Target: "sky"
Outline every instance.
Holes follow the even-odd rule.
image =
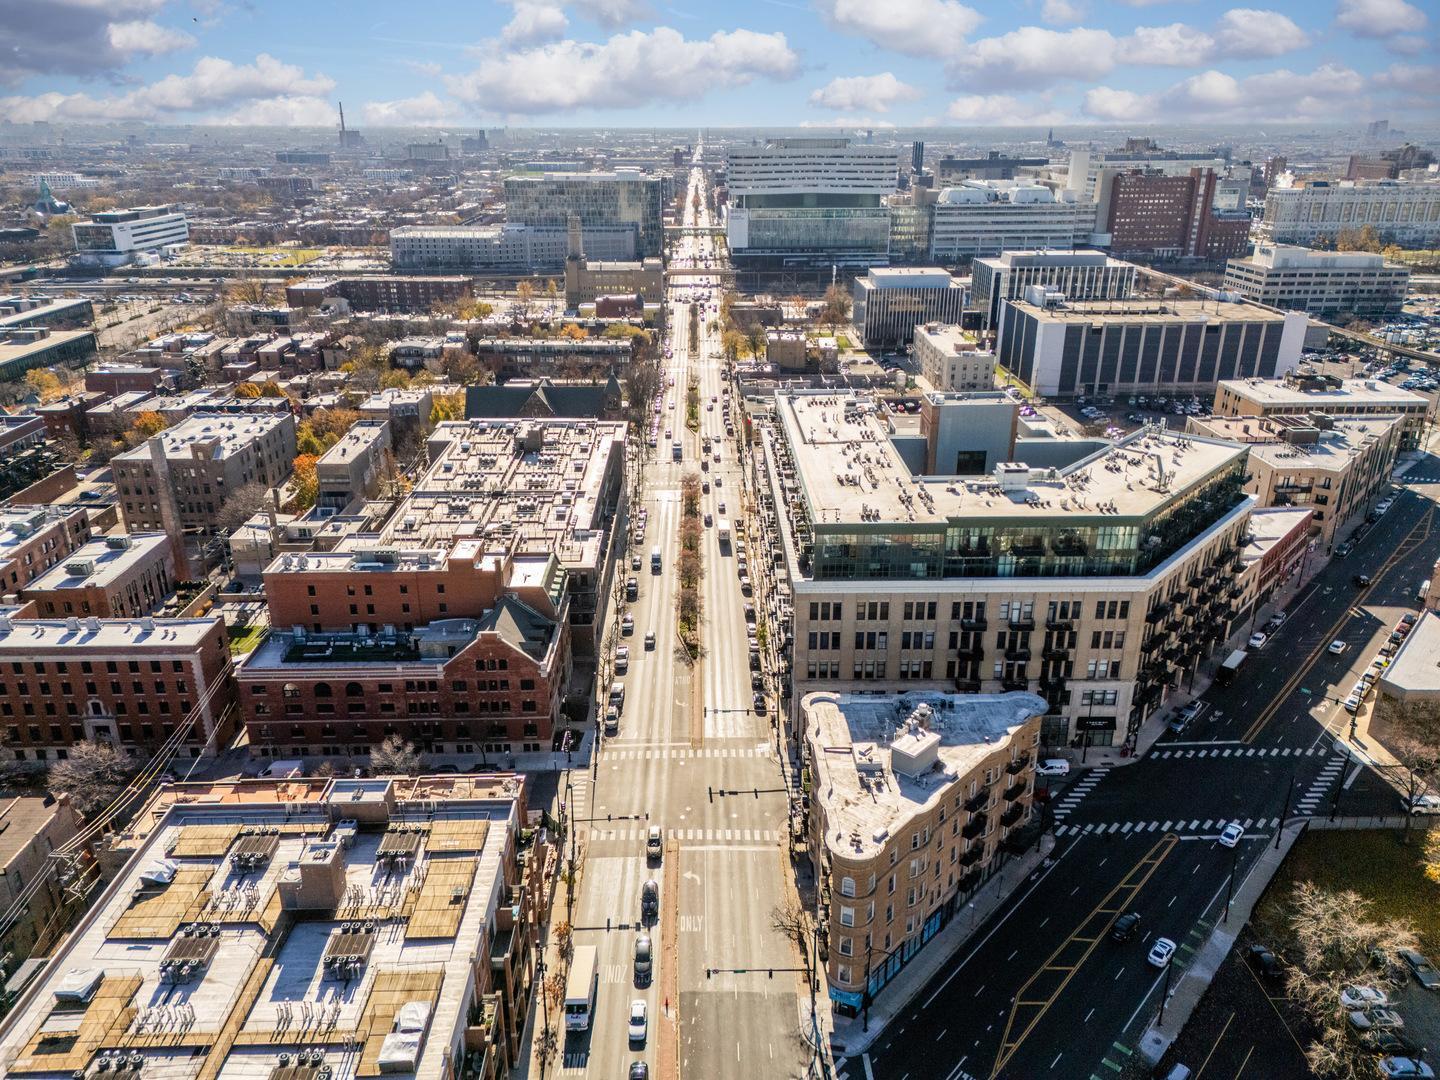
[[[411,4],[372,0],[0,0],[0,119],[334,126],[336,101],[344,102],[350,126],[728,126],[898,127],[1114,124],[1152,122],[1243,125],[1284,121],[1349,124],[1373,118],[1434,120],[1440,111],[1437,28],[1440,10],[1431,0],[1277,0],[1264,7],[1232,7],[1189,0],[1016,0],[1010,3],[915,0],[439,0]]]

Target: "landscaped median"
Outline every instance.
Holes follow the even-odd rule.
[[[700,632],[701,599],[699,589],[703,568],[701,545],[703,529],[700,519],[701,482],[697,473],[687,473],[682,480],[682,515],[680,529],[681,544],[677,567],[679,587],[677,591],[677,631],[687,654],[691,660],[696,658],[701,643]]]

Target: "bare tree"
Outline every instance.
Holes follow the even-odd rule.
[[[268,490],[264,484],[252,481],[232,491],[222,504],[216,515],[216,524],[224,533],[230,533],[245,522],[265,505]]]
[[[372,772],[378,776],[415,775],[420,771],[421,759],[413,744],[404,740],[399,735],[390,735],[381,744],[373,749],[370,756]]]
[[[87,741],[70,746],[66,759],[54,763],[49,768],[47,784],[52,793],[69,795],[77,812],[88,817],[108,806],[124,787],[132,769],[131,759],[110,743]]]
[[[1374,1075],[1374,1048],[1355,1038],[1346,1008],[1339,998],[1346,986],[1362,984],[1383,988],[1401,985],[1405,970],[1397,951],[1417,948],[1417,936],[1407,921],[1372,917],[1370,902],[1351,891],[1329,891],[1304,881],[1295,887],[1289,905],[1283,954],[1289,963],[1286,980],[1287,995],[1311,1022],[1317,1034],[1306,1049],[1307,1062],[1318,1077],[1337,1080],[1353,1080]]]
[[[770,925],[773,930],[791,940],[809,967],[807,944],[810,932],[810,919],[798,899],[791,898],[778,903],[772,907],[770,913]]]

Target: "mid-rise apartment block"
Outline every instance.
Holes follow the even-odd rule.
[[[664,280],[663,262],[659,257],[637,260],[612,262],[576,257],[566,259],[564,278],[565,304],[571,309],[607,296],[640,297],[644,303],[657,304],[663,300]]]
[[[62,759],[70,746],[83,741],[107,741],[146,757],[177,736],[182,757],[210,757],[226,749],[235,730],[234,694],[227,634],[220,618],[177,619],[72,617],[64,618],[29,618],[13,609],[0,613],[0,725],[4,726],[8,746],[19,760]]]
[[[818,691],[801,700],[805,763],[812,789],[807,833],[813,866],[817,867],[819,930],[826,945],[828,994],[837,1012],[857,1016],[931,939],[963,909],[966,902],[1004,860],[1004,851],[1030,819],[1041,721],[1048,704],[1035,694],[968,695],[917,691],[887,694]]]
[[[980,311],[983,327],[990,328],[997,324],[1001,302],[1024,298],[1032,286],[1062,295],[1071,300],[1129,299],[1134,294],[1137,266],[1093,250],[1067,251],[1011,250],[994,257],[975,258],[971,265],[971,305]]]
[[[1432,406],[1429,398],[1380,380],[1339,378],[1304,368],[1295,371],[1278,380],[1262,379],[1223,380],[1215,391],[1213,411],[1216,416],[1263,417],[1307,417],[1313,414],[1322,414],[1338,419],[1395,415],[1401,417],[1400,451],[1418,449]]]
[[[66,929],[61,913],[68,900],[60,883],[54,879],[51,852],[73,840],[80,828],[80,819],[68,795],[46,795],[9,796],[0,810],[0,894],[0,903],[7,909],[22,912],[6,932],[0,934],[0,947],[13,958],[9,967],[17,968],[26,957],[44,954]],[[37,879],[43,879],[39,886],[34,885]]]
[[[228,496],[247,484],[258,483],[269,489],[288,479],[296,452],[296,431],[293,415],[286,413],[197,413],[111,460],[123,519],[131,531],[165,531],[177,536],[178,530],[192,528],[214,531]]]
[[[982,347],[975,336],[957,325],[929,324],[915,328],[913,341],[914,357],[922,375],[933,389],[946,392],[985,391],[993,388],[995,377],[995,353]]]
[[[376,275],[378,276],[303,280],[286,286],[286,303],[293,308],[318,308],[334,298],[343,299],[352,308],[359,311],[404,312],[429,312],[438,304],[450,303],[471,296],[474,279],[458,275]]]
[[[1230,260],[1226,266],[1223,288],[1258,303],[1330,317],[1384,317],[1402,312],[1407,295],[1410,273],[1407,267],[1387,262],[1383,255],[1363,252],[1321,252],[1289,245],[1261,244],[1250,258]]]
[[[942,264],[955,264],[981,257],[996,256],[1007,250],[1070,249],[1088,247],[1096,240],[1096,205],[1066,190],[1055,191],[1037,183],[973,180],[940,190],[931,209],[930,258]]]
[[[933,268],[874,268],[854,281],[852,315],[855,328],[865,348],[893,348],[909,343],[917,326],[927,323],[960,323],[965,304],[966,290],[964,284],[939,267]]]
[[[1312,247],[1333,246],[1342,230],[1356,231],[1367,225],[1373,226],[1382,243],[1408,248],[1431,248],[1440,246],[1440,182],[1379,181],[1314,181],[1271,188],[1266,194],[1264,214],[1257,231],[1261,242]]]
[[[628,229],[634,232],[634,255],[641,258],[660,257],[663,252],[663,177],[633,168],[619,168],[609,172],[549,172],[539,176],[509,176],[504,181],[505,214],[508,224],[565,230],[574,219],[582,229]],[[608,257],[587,247],[584,254],[599,259]]]
[[[1364,520],[1368,510],[1389,488],[1404,425],[1399,415],[1339,419],[1320,412],[1303,416],[1189,418],[1189,431],[1249,445],[1250,478],[1245,487],[1261,507],[1308,507],[1313,511],[1309,528],[1321,551],[1329,552],[1341,537],[1341,531]]]
[[[86,509],[76,505],[53,505],[49,506],[7,506],[0,509],[0,592],[18,594],[51,569],[62,562],[90,539],[91,527]]]
[[[1098,197],[1106,175],[1138,171],[1170,176],[1188,176],[1192,169],[1211,170],[1222,175],[1228,166],[1224,158],[1209,152],[1187,153],[1163,150],[1147,138],[1127,140],[1127,146],[1107,151],[1071,149],[1067,171],[1066,188],[1089,201],[1100,201]]]
[[[71,226],[77,253],[82,260],[110,265],[119,265],[134,259],[139,252],[155,252],[188,242],[189,231],[185,213],[170,206],[159,205],[100,212],[92,215],[88,221],[75,223]]]
[[[377,492],[386,469],[392,463],[390,422],[387,418],[360,419],[316,461],[317,491],[316,506],[338,513],[357,500],[373,496]]]
[[[75,927],[17,999],[0,1028],[0,1054],[7,1076],[95,1074],[299,1078],[395,1075],[499,1080],[521,1066],[521,1040],[536,983],[534,945],[546,904],[541,882],[554,856],[551,845],[523,846],[525,778],[504,773],[482,777],[244,780],[166,785],[97,856],[106,879]]]
[[[957,477],[943,460],[936,475],[920,472],[904,461],[872,399],[830,391],[776,395],[776,427],[760,432],[768,485],[759,501],[780,537],[793,607],[792,720],[800,720],[799,702],[812,691],[858,692],[899,681],[925,689],[981,693],[1034,690],[1047,700],[1041,735],[1046,745],[1132,743],[1144,719],[1161,707],[1170,689],[1219,646],[1244,614],[1241,549],[1254,499],[1245,493],[1248,449],[1238,444],[1146,428],[1113,444],[1077,443],[1076,456],[1045,467],[1004,461],[989,474]]]
[[[1070,397],[1076,395],[1209,393],[1223,380],[1239,378],[1275,379],[1295,369],[1299,362],[1306,326],[1304,314],[1274,312],[1248,304],[1213,301],[1151,300],[1066,302],[1061,298],[1047,296],[1043,302],[1005,301],[1001,308],[996,351],[1001,365],[1038,395]]]
[[[37,614],[43,617],[96,616],[103,618],[141,617],[154,613],[174,590],[176,579],[173,541],[164,532],[99,537],[87,543],[31,582],[20,594],[25,601],[34,603]]]

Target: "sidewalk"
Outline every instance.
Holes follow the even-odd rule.
[[[1228,920],[1220,922],[1219,911],[1209,935],[1171,990],[1165,1006],[1163,1023],[1151,1023],[1138,1044],[1139,1051],[1150,1064],[1158,1062],[1183,1029],[1206,991],[1216,972],[1228,955],[1236,938],[1249,920],[1253,909],[1296,840],[1305,831],[1303,823],[1285,826],[1278,849],[1269,843],[1241,882],[1232,899]],[[1145,1009],[1150,1000],[1148,996],[1137,1013]]]
[[[954,963],[958,951],[968,942],[973,934],[1047,859],[1055,847],[1055,838],[1046,832],[1038,847],[1008,861],[924,948],[879,993],[868,1014],[868,1031],[863,1019],[835,1014],[824,988],[815,996],[819,1016],[812,1016],[811,1002],[802,998],[799,1004],[801,1030],[827,1041],[836,1057],[851,1057],[864,1053],[878,1038],[890,1022],[908,1007],[938,972]]]

